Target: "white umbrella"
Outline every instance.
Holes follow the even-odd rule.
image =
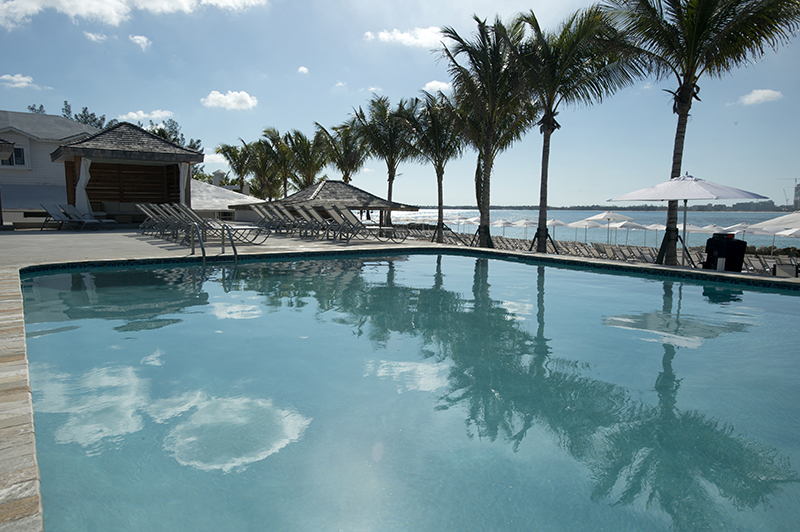
[[[652,230],[656,232],[656,241],[658,241],[658,231],[660,230],[664,230],[666,229],[666,225],[658,223],[654,223],[647,226],[647,230]],[[646,232],[645,234],[645,247],[646,245]]]
[[[586,219],[567,224],[568,227],[576,228],[576,241],[578,240],[577,236],[577,232],[578,228],[585,228],[585,243],[587,239],[588,228],[595,228],[602,227],[602,224],[591,220]]]
[[[800,211],[796,211],[796,212],[752,225],[751,227],[762,229],[776,228],[781,230],[788,229],[800,228]]]
[[[566,227],[569,225],[568,224],[557,219],[549,219],[551,220],[547,220],[546,225],[549,227]],[[555,229],[553,229],[553,237],[555,240]]]
[[[511,227],[513,226],[512,222],[506,219],[500,219],[490,223],[491,226],[498,227],[502,227],[503,229],[503,237],[505,234],[505,228],[507,227]]]
[[[769,199],[764,196],[732,187],[707,181],[690,176],[687,171],[686,175],[677,177],[657,185],[612,198],[607,201],[661,201],[684,200],[684,228],[686,225],[687,200],[748,199]],[[684,246],[685,238],[686,229],[684,229]]]
[[[797,228],[789,229],[788,229],[777,232],[776,235],[784,237],[796,237],[794,238],[800,237],[800,227]]]
[[[512,224],[515,227],[524,227],[524,238],[527,239],[527,227],[535,227],[538,225],[538,221],[527,219],[524,219],[516,221]]]
[[[608,232],[607,243],[611,244],[610,243],[610,225],[611,221],[617,221],[632,220],[633,218],[628,216],[613,212],[609,211],[605,211],[605,212],[586,218],[586,220],[593,221],[606,220],[608,227]]]
[[[626,229],[626,240],[625,245],[629,244],[628,243],[628,238],[630,229],[639,230],[647,230],[647,227],[641,224],[636,223],[629,220],[624,220],[626,221],[616,222],[610,225],[618,232],[619,229]],[[615,234],[615,245],[616,243],[616,232]]]

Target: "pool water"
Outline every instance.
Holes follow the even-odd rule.
[[[23,291],[45,526],[48,532],[73,530],[368,531],[792,530],[800,519],[800,364],[798,357],[800,299],[792,293],[651,277],[635,277],[466,256],[411,255],[214,266],[102,268],[25,276]]]

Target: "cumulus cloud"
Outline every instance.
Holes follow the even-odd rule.
[[[0,26],[10,29],[28,21],[34,16],[47,9],[53,9],[74,19],[80,18],[116,26],[128,19],[133,10],[140,10],[158,14],[164,14],[180,12],[190,13],[206,6],[213,6],[220,9],[235,11],[268,4],[270,0],[160,0],[156,1],[138,0],[88,1],[54,0],[4,0],[0,5]]]
[[[207,97],[201,98],[200,102],[207,107],[221,107],[230,110],[245,110],[254,108],[257,104],[257,98],[244,91],[229,91],[224,95],[215,90],[210,93]]]
[[[297,72],[301,74],[308,74],[309,72],[308,68],[304,66],[302,66],[298,68]]]
[[[155,110],[147,113],[142,110],[137,111],[132,111],[117,117],[119,121],[138,122],[143,122],[151,120],[155,122],[160,122],[173,116],[173,112],[166,110]]]
[[[430,93],[445,92],[452,90],[452,83],[434,80],[427,83],[422,89]]]
[[[439,27],[432,26],[428,28],[415,28],[411,31],[403,32],[397,29],[390,31],[383,30],[376,35],[371,32],[365,32],[364,39],[369,42],[376,39],[382,42],[400,44],[406,46],[433,48],[438,47],[441,41],[441,31]]]
[[[12,88],[39,88],[33,82],[33,78],[30,76],[25,76],[21,74],[12,75],[6,74],[0,76],[0,84]]]
[[[228,166],[228,161],[221,154],[213,153],[204,154],[204,163],[211,164],[218,164]]]
[[[756,89],[740,98],[737,103],[744,105],[755,105],[782,99],[783,97],[782,92],[768,89]]]
[[[104,34],[97,34],[85,31],[84,30],[84,35],[90,40],[97,43],[105,41],[108,37]]]
[[[146,51],[152,43],[146,36],[129,35],[129,39],[135,44],[140,47],[144,51]]]
[[[369,86],[371,87],[359,89],[360,92],[364,92],[377,93],[383,92],[382,88],[378,86]]]

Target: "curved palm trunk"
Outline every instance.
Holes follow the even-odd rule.
[[[546,254],[547,228],[546,224],[547,220],[548,172],[549,167],[550,139],[554,129],[546,126],[543,130],[543,137],[542,160],[540,191],[539,210],[538,224],[536,237],[537,241],[537,252]]]
[[[478,231],[478,243],[479,247],[493,248],[493,244],[490,233],[490,178],[493,161],[491,155],[491,150],[490,145],[487,141],[484,146],[484,155],[482,158],[482,180],[481,184],[479,208],[480,214],[480,223]]]
[[[387,201],[392,202],[393,183],[395,178],[395,169],[389,167],[388,172],[388,182]],[[386,210],[383,214],[384,220],[383,218],[382,224],[388,227],[392,226],[391,210]]]
[[[673,153],[673,158],[670,179],[681,176],[681,170],[687,125],[693,96],[693,86],[685,86],[680,91],[676,109],[678,120],[675,137]],[[678,200],[668,201],[668,209],[665,233],[656,263],[668,265],[677,265],[678,222]]]
[[[438,218],[436,234],[436,243],[443,243],[443,225],[444,221],[443,210],[443,182],[444,168],[436,168],[437,178],[438,200]]]

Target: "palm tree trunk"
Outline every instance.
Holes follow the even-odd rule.
[[[482,158],[482,167],[483,173],[480,193],[481,193],[479,208],[480,212],[479,239],[478,246],[483,247],[492,248],[493,246],[490,234],[490,178],[493,161],[491,155],[491,146],[488,142],[484,142],[484,155]]]
[[[437,177],[438,199],[438,217],[436,233],[436,243],[443,243],[443,222],[444,218],[443,213],[443,182],[444,168],[437,168]]]
[[[390,202],[392,201],[393,184],[395,177],[395,169],[388,167],[388,182],[387,201]],[[391,214],[392,210],[386,210],[384,213],[384,220],[383,222],[387,227],[392,226]]]
[[[542,151],[541,174],[538,224],[536,237],[537,241],[537,252],[542,253],[546,253],[547,228],[546,224],[547,220],[548,172],[549,166],[550,142],[552,133],[554,129],[550,127],[545,127],[542,132],[543,134],[543,146]]]
[[[676,111],[678,118],[674,144],[672,165],[670,179],[680,177],[688,118],[691,108],[693,93],[693,86],[685,84],[683,88],[679,90],[679,95],[676,99]],[[657,261],[658,264],[677,265],[677,245],[679,232],[677,224],[678,218],[678,200],[668,201],[668,210],[665,234]]]

